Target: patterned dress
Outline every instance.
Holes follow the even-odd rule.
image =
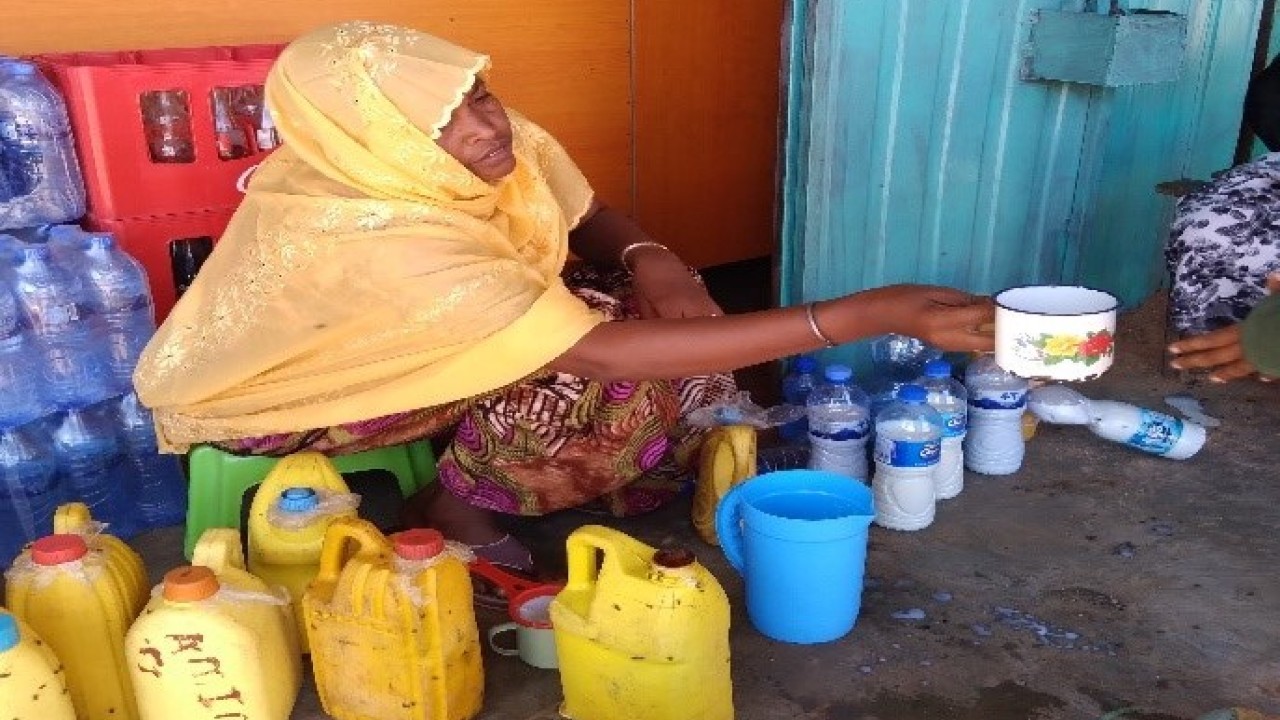
[[[480,397],[329,428],[218,443],[223,449],[241,454],[280,455],[305,450],[345,454],[417,439],[452,435],[438,464],[441,483],[472,505],[510,514],[537,515],[590,503],[617,516],[652,511],[683,491],[703,434],[682,421],[694,409],[735,399],[738,390],[731,375],[714,374],[676,380],[602,383],[562,373],[546,372]],[[575,295],[614,322],[638,317],[625,272],[599,273],[583,265],[566,271],[565,281]]]
[[[1269,272],[1280,270],[1280,153],[1273,153],[1219,174],[1208,186],[1179,200],[1176,216],[1165,252],[1172,283],[1170,293],[1171,321],[1175,330],[1185,334],[1198,334],[1241,321],[1265,295],[1265,278]]]

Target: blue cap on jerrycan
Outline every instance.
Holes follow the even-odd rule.
[[[0,652],[5,652],[17,646],[21,639],[19,630],[16,619],[11,615],[7,613],[0,613]]]
[[[283,490],[279,499],[278,506],[281,511],[289,513],[303,513],[315,510],[319,504],[319,497],[313,488],[299,487],[294,487]]]

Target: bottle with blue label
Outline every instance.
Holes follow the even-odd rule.
[[[110,367],[118,392],[132,392],[132,375],[142,350],[155,332],[154,306],[145,270],[139,262],[118,247],[115,237],[109,233],[90,233],[85,236],[82,265],[89,294],[91,312],[99,317],[104,329]]]
[[[919,530],[931,524],[935,517],[936,495],[933,475],[941,455],[943,420],[939,413],[928,404],[926,390],[917,384],[906,384],[899,389],[896,400],[887,405],[875,418],[875,470],[872,484],[876,513],[875,522],[888,529],[908,531]]]
[[[1020,469],[1025,453],[1025,441],[1022,431],[1022,417],[1027,407],[1028,381],[1003,370],[991,355],[984,355],[972,361],[966,369],[965,383],[968,394],[968,428],[963,442],[964,464],[971,471],[986,475],[1005,475],[1015,473]]]
[[[7,566],[26,543],[54,532],[53,520],[56,509],[63,499],[57,468],[49,441],[37,422],[21,427],[11,427],[0,430],[0,566]]]
[[[951,377],[951,363],[942,359],[935,359],[925,364],[923,376],[916,382],[926,390],[928,404],[938,411],[943,421],[943,431],[940,460],[935,470],[935,492],[937,499],[952,499],[962,491],[964,483],[964,467],[962,443],[967,430],[967,391],[963,385]]]
[[[1121,402],[1089,399],[1088,404],[1090,420],[1088,427],[1097,436],[1155,455],[1172,459],[1187,459],[1196,454],[1204,445],[1207,435],[1205,428],[1200,424],[1184,420],[1162,413]]]
[[[143,529],[181,525],[185,518],[187,506],[187,484],[181,465],[180,455],[163,454],[158,451],[153,419],[149,410],[141,404],[132,390],[114,401],[115,422],[120,434],[125,467],[131,475],[137,499],[136,505],[137,519]]]
[[[819,363],[813,356],[801,355],[793,359],[787,373],[782,380],[782,395],[785,403],[799,407],[806,407],[808,398],[811,392],[821,379],[818,371]],[[780,438],[786,442],[801,442],[807,439],[808,431],[807,416],[779,426],[778,430]]]
[[[21,228],[70,220],[83,216],[85,209],[85,189],[75,150],[65,103],[56,90],[30,62],[8,59],[0,64],[0,174],[5,175],[0,185],[0,229]]]
[[[135,510],[135,479],[126,461],[109,408],[99,407],[69,408],[58,415],[52,434],[60,475],[69,498],[86,504],[95,518],[109,524],[112,534],[127,539],[138,531]]]
[[[825,368],[822,381],[810,392],[807,404],[810,449],[809,468],[836,473],[865,482],[868,476],[866,444],[871,430],[868,396],[852,381],[852,369],[843,365],[830,365]]]

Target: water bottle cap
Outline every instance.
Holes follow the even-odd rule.
[[[676,547],[667,549],[659,550],[653,555],[653,564],[661,568],[674,569],[685,567],[693,564],[696,560],[695,554],[689,549],[682,547]]]
[[[836,364],[826,366],[824,372],[824,376],[826,380],[839,383],[848,381],[852,376],[852,369],[848,366]]]
[[[924,369],[924,376],[931,378],[941,378],[950,377],[951,373],[951,364],[947,361],[943,359],[935,359],[926,363]]]
[[[434,557],[443,552],[445,545],[444,536],[436,529],[420,529],[406,530],[392,535],[391,539],[396,555],[405,560],[426,560]]]
[[[199,566],[182,566],[169,571],[163,578],[163,597],[167,600],[178,602],[194,602],[206,599],[216,594],[220,588],[220,584],[215,574],[210,568]]]
[[[792,367],[793,371],[800,373],[813,373],[818,367],[818,362],[816,358],[806,355],[801,355],[794,360]]]
[[[915,384],[906,384],[898,389],[897,396],[900,401],[907,403],[925,403],[927,399],[927,391],[922,387]]]
[[[16,619],[11,615],[7,613],[0,613],[0,652],[4,652],[10,650],[20,642],[21,638],[18,625]]]
[[[82,536],[69,534],[56,534],[40,538],[33,543],[31,549],[31,558],[35,564],[43,566],[53,566],[75,561],[84,557],[88,552],[87,544]]]
[[[319,504],[319,497],[314,489],[306,487],[290,487],[281,492],[278,502],[278,507],[281,511],[289,513],[303,513],[315,510]]]

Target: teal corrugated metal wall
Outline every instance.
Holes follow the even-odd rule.
[[[1182,177],[1202,177],[1229,164],[1237,137],[1241,100],[1248,77],[1261,0],[1151,0],[1143,6],[1187,14],[1190,27],[1182,79],[1176,83],[1115,89],[1020,79],[1033,17],[1041,9],[1081,10],[1083,2],[1057,0],[793,0],[788,31],[788,114],[784,145],[780,302],[792,304],[895,282],[932,282],[986,292],[1030,282],[1081,282],[1113,291],[1130,307],[1139,303],[1160,285],[1159,253],[1172,204],[1152,189],[1157,182]]]

